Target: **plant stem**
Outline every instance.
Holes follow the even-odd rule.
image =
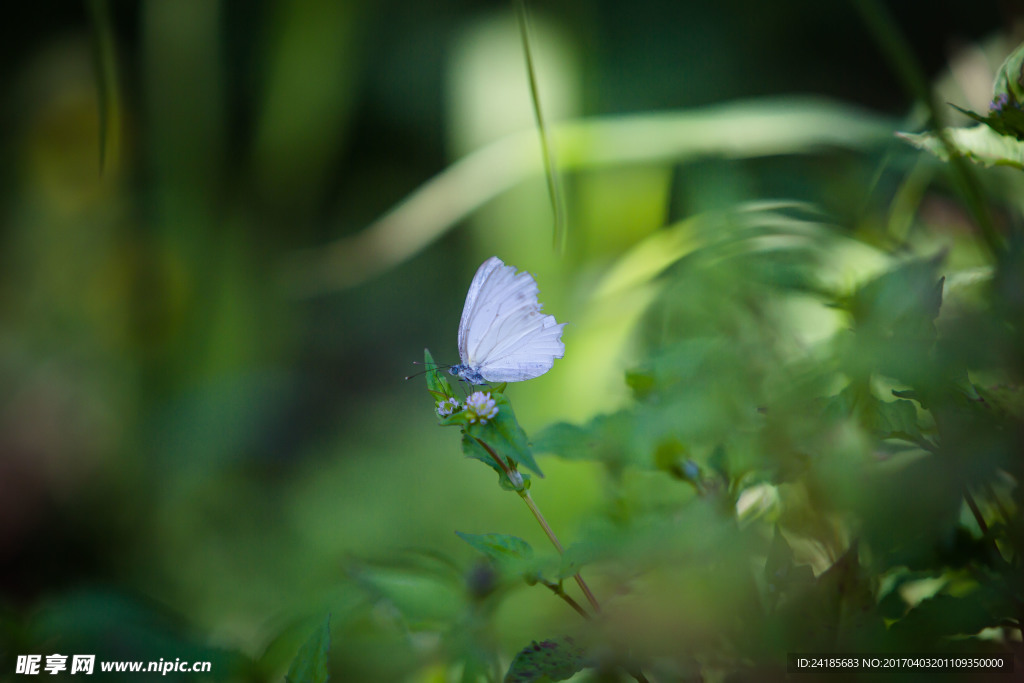
[[[556,595],[564,601],[586,620],[590,620],[592,618],[590,614],[585,611],[574,599],[565,592],[560,583],[555,583],[541,580],[540,583],[551,590]]]
[[[564,552],[563,547],[534,501],[525,489],[520,489],[516,491],[527,505],[549,539],[561,556]],[[597,614],[602,611],[599,603],[579,572],[573,577],[586,597],[591,606]],[[512,476],[512,472],[508,466],[494,451],[490,446],[476,436],[472,437],[488,452],[510,481],[515,481]]]
[[[554,532],[526,489],[518,489],[517,492],[524,501],[560,555],[564,554],[564,549]],[[585,619],[592,619],[576,601],[566,594],[560,585],[542,582],[547,587],[566,602]],[[578,571],[573,577],[597,615],[602,611],[598,601],[580,573]],[[480,439],[474,436],[478,444],[485,449],[499,467],[511,481],[514,481],[511,468],[494,451],[490,446]],[[639,683],[650,683],[640,668],[626,670]]]
[[[964,497],[971,512],[983,535],[988,536],[988,526],[971,492],[965,487],[963,493]]]
[[[630,675],[639,683],[649,683],[648,679],[645,676],[641,670],[638,669],[633,671],[629,671]]]
[[[560,554],[565,553],[562,546],[539,509],[526,490],[517,491],[523,500],[524,500],[552,543]],[[573,577],[586,597],[591,606],[597,613],[601,613],[601,608],[596,598],[578,571]]]

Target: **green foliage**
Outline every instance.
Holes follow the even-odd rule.
[[[992,103],[989,115],[985,116],[959,108],[958,109],[972,118],[986,125],[1000,135],[1013,137],[1019,140],[1024,140],[1024,76],[1024,43],[1008,56],[1000,68],[995,79]]]
[[[503,31],[513,39],[512,69],[523,69],[514,25],[488,24],[467,3],[408,4],[400,21],[372,3],[87,2],[29,14],[3,60],[5,178],[0,236],[0,543],[5,557],[0,652],[93,652],[106,661],[211,661],[211,674],[168,675],[167,681],[394,681],[593,680],[777,680],[785,651],[1020,652],[1024,451],[1024,175],[1024,48],[1003,63],[988,112],[965,112],[979,125],[903,137],[951,164],[955,185],[909,146],[893,141],[893,119],[825,98],[782,96],[805,64],[814,83],[835,72],[830,93],[862,94],[872,59],[827,64],[771,29],[816,33],[815,13],[747,1],[748,32],[712,3],[660,2],[666,21],[652,32],[622,3],[564,3],[538,15],[521,95],[551,118],[538,138],[492,88],[507,82],[508,62],[489,52]],[[544,379],[514,385],[485,388],[497,412],[482,421],[425,350],[431,413],[394,376],[425,339],[449,338],[469,267],[492,252],[528,269],[546,269],[544,299],[566,321],[566,355]],[[491,467],[505,496],[454,455],[455,439],[434,425],[458,426],[462,453]],[[921,100],[929,99],[907,48],[895,61]],[[613,29],[601,60],[582,51]],[[694,47],[680,88],[680,44]],[[909,23],[935,41],[938,22]],[[559,259],[548,252],[553,207]],[[454,527],[508,532],[452,535]]]
[[[522,465],[543,478],[543,474],[532,453],[526,434],[517,421],[510,402],[504,394],[492,392],[491,396],[499,409],[497,416],[483,424],[475,423],[466,426],[463,439],[464,451],[469,457],[478,457],[465,447],[469,439],[478,444],[483,441],[501,456],[515,465]]]
[[[534,642],[511,658],[506,681],[562,681],[589,667],[616,676],[698,679],[737,676],[757,679],[777,669],[784,652],[909,651],[968,652],[1004,651],[1017,629],[1021,540],[1012,512],[1020,508],[1021,362],[1020,249],[1012,239],[965,296],[963,272],[951,266],[964,252],[915,240],[891,250],[851,226],[830,226],[812,204],[757,201],[691,215],[640,243],[611,266],[597,296],[612,299],[642,290],[643,308],[631,337],[632,366],[624,372],[630,400],[583,421],[553,423],[528,439],[502,386],[488,392],[498,412],[485,420],[463,406],[427,351],[427,387],[443,426],[459,426],[463,453],[498,472],[500,486],[523,497],[560,552],[557,561],[537,556],[526,540],[503,533],[457,535],[487,559],[468,574],[462,600],[426,574],[376,570],[358,576],[366,591],[399,612],[404,628],[443,634],[449,665],[460,665],[464,681],[494,679],[509,651],[488,637],[496,612],[516,587],[549,592],[583,618],[573,636]],[[529,496],[530,480],[519,468],[541,474],[533,453],[554,454],[571,467],[598,473],[602,493],[563,550]],[[451,609],[430,609],[424,591]],[[581,574],[598,578],[592,590]],[[531,627],[550,628],[540,616]]]
[[[298,652],[289,669],[286,678],[287,683],[326,683],[329,679],[329,656],[331,643],[330,624],[329,615],[303,645]]]
[[[556,424],[542,430],[536,437],[535,447],[538,452],[555,453],[569,460],[592,460],[620,466],[632,464],[643,465],[639,457],[643,447],[643,434],[639,433],[633,415],[625,410],[614,414],[597,416],[584,427],[563,423]]]
[[[468,457],[482,462],[498,472],[501,486],[513,491],[529,486],[529,475],[520,474],[521,482],[511,482],[504,469],[516,470],[521,464],[543,478],[540,468],[533,456],[525,433],[519,425],[511,405],[504,393],[502,385],[485,393],[494,402],[498,410],[497,415],[485,420],[472,420],[464,407],[455,413],[442,417],[441,424],[447,426],[456,425],[461,427],[463,434],[462,443],[463,453]],[[449,382],[438,370],[429,350],[425,350],[425,361],[428,391],[434,400],[436,409],[447,400],[457,400]],[[495,457],[502,459],[506,468],[497,463]]]
[[[945,253],[890,259],[851,287],[837,286],[826,265],[840,243],[815,225],[780,208],[748,208],[687,220],[691,248],[661,272],[660,285],[639,327],[640,362],[625,375],[635,399],[626,407],[580,424],[558,423],[537,433],[535,451],[598,466],[607,476],[609,497],[579,539],[565,550],[557,577],[561,581],[582,571],[662,577],[644,615],[659,626],[597,637],[622,669],[634,671],[629,652],[643,651],[707,673],[737,671],[732,665],[691,663],[689,655],[715,662],[742,660],[766,667],[783,651],[929,650],[956,651],[993,647],[978,635],[1015,623],[1012,606],[1024,596],[1011,579],[1020,548],[990,493],[1007,474],[1016,482],[1021,467],[1013,459],[1021,416],[1016,389],[978,386],[971,375],[986,346],[1008,349],[1019,333],[1015,322],[985,323],[993,338],[970,334],[978,320],[1007,309],[996,297],[945,312],[948,267]],[[565,661],[562,640],[526,647],[515,659],[506,680],[561,680],[587,664],[582,649]],[[786,314],[797,300],[840,317],[833,333],[809,348],[779,341],[802,333],[798,319]],[[478,536],[470,543],[494,559],[522,556],[518,538]],[[701,621],[702,634],[657,648],[658,631],[687,632],[678,614]],[[983,362],[984,371],[1016,382],[1010,355],[1005,363]],[[938,582],[918,598],[915,586]],[[685,597],[689,589],[703,593],[701,601]]]
[[[424,364],[425,370],[424,374],[426,379],[428,391],[438,405],[445,400],[454,397],[454,392],[450,383],[447,378],[438,367],[428,349],[424,349]]]
[[[968,128],[949,128],[946,132],[956,151],[966,156],[974,162],[986,167],[1001,166],[1008,166],[1019,169],[1024,169],[1024,142],[1010,135],[1002,134],[986,124]],[[898,136],[918,148],[933,154],[944,161],[949,161],[949,152],[947,146],[932,132],[916,134],[899,132]]]
[[[1006,165],[1020,169],[1024,168],[1024,81],[1021,76],[1024,63],[1024,43],[1008,57],[1000,68],[995,81],[992,102],[988,115],[983,115],[959,107],[955,108],[981,124],[971,128],[948,128],[943,132],[955,150],[965,155],[973,161],[985,166]],[[943,160],[948,162],[950,150],[947,142],[934,133],[915,134],[899,133],[900,137],[921,149],[931,152]]]
[[[245,654],[206,644],[191,631],[181,618],[159,605],[143,599],[107,590],[93,589],[74,591],[52,597],[39,603],[34,611],[23,620],[12,620],[4,624],[3,637],[8,638],[5,650],[13,653],[52,652],[91,653],[97,655],[97,661],[124,660],[173,661],[177,658],[188,662],[207,661],[211,663],[210,675],[198,676],[198,680],[222,680],[256,675],[256,668]],[[173,673],[167,676],[168,680],[178,680]],[[124,630],[126,624],[132,626],[129,631]]]
[[[518,537],[505,534],[492,533],[486,534],[471,534],[460,532],[455,532],[459,537],[494,563],[505,575],[514,576],[520,575],[529,583],[534,583],[538,574],[538,564],[534,559],[534,550],[526,541]]]
[[[578,645],[571,637],[566,636],[552,640],[535,641],[516,655],[504,679],[505,683],[533,683],[566,680],[590,664],[586,650]]]

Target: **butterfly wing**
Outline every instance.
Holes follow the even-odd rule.
[[[471,283],[459,328],[459,352],[463,364],[477,370],[484,379],[495,382],[520,381],[537,377],[551,369],[554,359],[564,357],[564,345],[561,340],[562,327],[553,316],[541,313],[536,282],[528,272],[517,273],[514,267],[505,265],[498,257],[491,257],[479,268]]]

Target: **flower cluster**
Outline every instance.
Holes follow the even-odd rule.
[[[463,407],[459,401],[454,398],[449,398],[437,404],[436,409],[438,416],[444,418],[462,410]]]
[[[1005,93],[1001,93],[994,98],[989,109],[992,112],[1000,112],[1010,103],[1009,96]]]
[[[468,422],[471,424],[477,422],[484,424],[490,419],[494,417],[498,414],[498,408],[490,393],[478,392],[471,393],[466,400],[465,408],[468,415]]]

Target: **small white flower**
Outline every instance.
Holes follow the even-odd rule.
[[[436,405],[436,411],[439,417],[447,417],[458,411],[462,410],[462,406],[458,400],[454,398],[448,398]]]
[[[466,409],[468,413],[469,423],[479,422],[480,424],[484,424],[490,419],[498,414],[498,409],[490,393],[478,392],[471,393],[466,400]]]

